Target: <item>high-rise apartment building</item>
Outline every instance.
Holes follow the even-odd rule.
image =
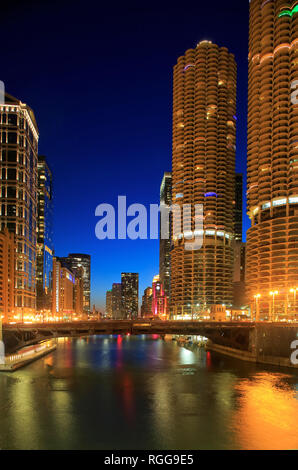
[[[174,68],[173,93],[173,134],[172,157],[172,204],[185,205],[190,203],[192,210],[189,219],[191,223],[191,229],[184,233],[182,228],[173,225],[173,247],[171,253],[171,314],[175,315],[200,313],[213,304],[224,304],[228,306],[232,304],[234,216],[235,180],[236,110],[236,65],[234,57],[226,48],[218,46],[209,41],[201,41],[195,49],[189,49],[178,61]],[[185,250],[185,240],[195,236],[195,204],[202,204],[204,213],[203,232],[203,247],[195,251]]]
[[[37,297],[36,302],[38,311],[47,310],[51,310],[52,296],[52,278],[53,256],[53,218],[52,185],[52,174],[50,169],[44,156],[38,156],[38,206],[37,229],[37,259],[36,282],[36,287]]]
[[[15,321],[14,316],[14,312],[15,304],[14,300],[15,290],[15,237],[13,233],[10,233],[5,227],[4,231],[0,232],[0,317],[4,323]]]
[[[36,238],[37,222],[37,172],[38,150],[38,130],[34,114],[30,107],[13,97],[5,94],[5,104],[0,106],[0,180],[1,186],[0,229],[4,230],[6,228],[15,235],[16,250],[15,255],[16,259],[15,286],[15,312],[16,320],[22,320],[34,316],[36,311],[36,248],[37,242]]]
[[[138,317],[138,293],[139,273],[121,273],[121,283],[122,301],[123,317],[129,319],[133,319]]]
[[[81,268],[83,268],[82,274],[83,284],[83,301],[85,315],[90,313],[90,305],[91,305],[90,301],[91,279],[91,259],[90,255],[78,253],[72,253],[65,257],[59,258],[63,263],[66,266],[78,277],[81,273]]]
[[[122,288],[121,283],[113,283],[112,288],[112,318],[115,319],[121,319],[123,318],[122,299]]]
[[[247,234],[247,257],[246,276],[249,301],[252,306],[258,298],[260,317],[272,319],[287,313],[298,282],[298,147],[298,104],[291,94],[297,88],[294,82],[298,79],[298,4],[294,1],[277,0],[273,1],[250,0],[249,53],[248,125],[247,209],[252,224]]]
[[[171,237],[163,240],[160,233],[160,246],[159,269],[160,280],[164,288],[165,294],[168,298],[170,294],[170,271],[171,249]],[[165,206],[170,207],[172,199],[172,176],[171,172],[165,172],[162,181],[160,189],[160,207]],[[171,234],[171,216],[169,220],[170,224],[169,227],[169,231]]]

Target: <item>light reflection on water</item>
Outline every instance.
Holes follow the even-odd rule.
[[[264,368],[220,356],[201,350],[193,352],[179,346],[174,342],[164,342],[156,336],[150,337],[114,336],[110,335],[75,339],[60,339],[57,350],[48,356],[12,374],[4,373],[0,374],[0,448],[5,449],[233,449],[298,449],[297,423],[298,419],[298,375],[290,370]]]

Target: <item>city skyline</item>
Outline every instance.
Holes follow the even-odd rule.
[[[248,37],[247,32],[248,5],[240,6],[231,0],[223,12],[230,21],[234,17],[237,26],[233,33],[225,26],[221,15],[206,23],[207,6],[202,5],[196,19],[191,13],[197,11],[197,4],[193,3],[187,13],[175,6],[171,10],[173,26],[162,20],[169,14],[166,5],[159,11],[161,23],[156,30],[154,15],[157,5],[135,11],[133,7],[125,15],[133,25],[136,17],[145,25],[145,32],[135,27],[128,32],[118,17],[112,19],[118,27],[117,37],[111,37],[104,24],[101,33],[89,32],[85,35],[80,48],[67,47],[68,60],[61,68],[63,47],[61,53],[57,50],[58,38],[64,44],[74,38],[74,26],[78,20],[80,2],[76,2],[71,14],[71,20],[64,33],[59,21],[56,39],[51,42],[51,48],[57,52],[57,57],[52,57],[47,40],[41,35],[40,45],[35,46],[47,52],[41,55],[40,70],[36,77],[30,67],[31,63],[25,65],[31,80],[21,83],[9,73],[11,52],[9,44],[4,58],[2,78],[8,91],[32,107],[37,117],[40,132],[39,153],[46,155],[54,177],[54,243],[56,256],[64,256],[65,252],[77,252],[90,253],[92,257],[92,294],[91,305],[95,304],[104,310],[106,291],[122,271],[140,273],[140,295],[151,282],[159,267],[158,241],[98,241],[94,235],[95,218],[94,209],[101,202],[114,203],[118,194],[127,194],[129,203],[137,202],[146,204],[159,202],[159,187],[164,171],[171,171],[171,115],[172,69],[178,56],[201,40],[207,38],[228,47],[236,56],[241,87],[238,91],[238,128],[237,171],[245,172],[246,94]],[[120,36],[126,41],[125,74],[114,89],[114,95],[103,96],[110,80],[116,85],[114,71],[123,67],[119,53],[111,60],[109,50],[116,51]],[[73,98],[77,97],[78,81],[82,84],[84,91],[83,95],[86,99],[93,87],[92,100],[83,100],[84,108],[93,122],[92,127],[88,131],[81,112],[74,120],[75,105]],[[46,2],[32,11],[32,18],[25,17],[29,23],[34,20],[38,28],[39,20],[48,11]],[[95,51],[93,41],[97,48],[103,42],[104,46],[102,62],[95,64],[91,59]],[[136,66],[132,45],[136,41],[143,47],[144,59],[140,59]],[[85,82],[81,77],[76,67],[77,57],[86,61]],[[55,68],[60,72],[56,74],[47,69],[46,58],[49,53]],[[128,122],[124,119],[128,102],[132,103],[134,112]],[[111,161],[119,162],[119,168],[125,157],[125,181],[121,181],[123,174]],[[118,145],[110,139],[113,128],[118,133],[122,151]],[[175,35],[174,26],[178,21],[182,22],[179,36]],[[146,168],[146,180],[142,172],[146,159],[150,159],[150,166]],[[107,18],[112,15],[111,8],[104,6]],[[61,94],[67,80],[69,84],[69,92]],[[146,97],[148,88],[152,89],[153,100]],[[65,4],[61,11],[61,19],[67,14]],[[3,27],[10,28],[9,14]],[[86,30],[86,22],[82,21],[82,35]],[[70,137],[75,128],[77,136],[71,141]],[[85,46],[91,48],[84,59]],[[52,139],[53,132],[57,138],[57,145]],[[30,44],[31,40],[30,32],[26,39]],[[239,37],[236,44],[234,40],[235,33]],[[91,75],[97,79],[92,85]],[[88,75],[88,89],[84,86]],[[115,183],[120,188],[115,194]],[[81,158],[86,167],[82,169]],[[51,13],[46,21],[50,23]],[[105,178],[109,171],[112,176]],[[102,144],[98,148],[98,138]]]

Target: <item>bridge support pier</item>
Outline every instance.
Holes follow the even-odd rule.
[[[283,326],[272,323],[257,323],[254,328],[248,331],[248,343],[246,348],[238,349],[236,344],[220,341],[216,337],[209,341],[207,348],[221,354],[237,358],[246,361],[261,364],[266,364],[284,367],[298,368],[298,364],[293,363],[292,358],[293,349],[292,344],[297,339],[298,331],[297,326],[285,325]]]

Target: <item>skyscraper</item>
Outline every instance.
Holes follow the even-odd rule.
[[[53,254],[53,218],[52,195],[52,174],[44,156],[38,156],[38,206],[37,229],[37,264],[36,279],[37,301],[37,310],[51,310],[52,280]]]
[[[260,317],[272,319],[287,312],[291,299],[291,289],[296,288],[298,277],[298,249],[297,244],[298,228],[298,106],[291,96],[294,86],[293,82],[298,79],[298,2],[250,0],[249,58],[248,121],[247,206],[248,214],[251,220],[251,226],[247,234],[247,257],[246,276],[250,305],[254,304],[255,296],[259,296]]]
[[[65,257],[59,259],[63,261],[64,265],[68,266],[70,270],[74,273],[77,278],[82,274],[83,286],[83,301],[84,313],[88,315],[90,312],[90,305],[91,305],[90,301],[91,279],[91,259],[90,255],[78,253],[72,253]],[[81,267],[83,269],[81,272]]]
[[[110,318],[112,315],[112,290],[108,290],[107,292],[106,290],[106,307],[105,312]]]
[[[144,293],[142,297],[141,313],[141,317],[151,317],[152,315],[152,287],[147,287],[144,291]]]
[[[173,227],[173,248],[171,252],[171,315],[199,313],[213,304],[232,305],[233,250],[234,224],[235,169],[236,121],[236,65],[234,57],[226,48],[218,46],[209,41],[201,41],[195,49],[189,49],[178,61],[174,68],[173,99],[172,191],[172,204],[190,204],[192,208],[191,218],[191,233],[194,237],[194,204],[202,204],[204,213],[203,244],[201,249],[194,251],[185,250],[185,234],[180,228]]]
[[[170,290],[170,274],[171,242],[171,238],[162,239],[160,235],[160,249],[159,266],[159,270],[160,280],[164,288],[165,295],[169,298]],[[160,206],[171,206],[172,182],[172,176],[171,172],[165,172],[162,181],[160,189]],[[171,234],[171,223],[169,228]]]
[[[5,94],[5,104],[0,106],[0,125],[1,131],[0,154],[1,209],[0,216],[1,230],[7,229],[15,235],[16,251],[15,296],[15,315],[19,321],[35,315],[36,307],[36,262],[37,192],[38,130],[34,114],[30,107],[13,97]]]
[[[115,319],[123,319],[122,298],[122,288],[121,283],[113,283],[112,288],[112,318]]]
[[[243,176],[240,172],[235,175],[235,188],[234,221],[234,263],[233,286],[233,307],[240,308],[246,304],[245,287],[245,258],[246,244],[242,242],[242,216],[243,198],[242,194],[243,190]]]
[[[122,306],[124,318],[133,319],[138,317],[138,291],[139,273],[121,273],[121,282],[122,302]]]

